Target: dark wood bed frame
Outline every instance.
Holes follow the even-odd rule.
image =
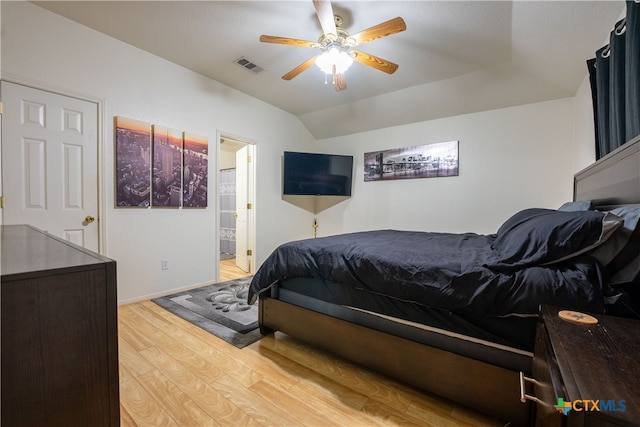
[[[399,337],[320,313],[269,297],[259,297],[259,322],[263,331],[277,330],[393,378],[446,398],[518,426],[531,425],[532,405],[521,401],[520,373],[512,370]],[[598,206],[640,204],[640,137],[629,142],[592,165],[576,174],[574,180],[574,200],[594,200]]]

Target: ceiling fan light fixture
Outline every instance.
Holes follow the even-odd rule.
[[[339,47],[332,46],[315,59],[315,64],[326,74],[334,74],[334,65],[335,67],[335,74],[342,74],[350,67],[353,62],[353,58],[345,51],[338,48]]]
[[[308,59],[282,76],[282,80],[290,80],[312,67],[314,63],[325,73],[325,84],[328,84],[328,76],[332,75],[333,84],[337,93],[346,90],[346,80],[345,73],[354,60],[365,65],[392,75],[397,69],[398,65],[383,59],[351,48],[406,30],[406,24],[400,16],[365,29],[352,36],[342,26],[342,18],[334,14],[330,0],[313,0],[314,7],[322,30],[317,42],[277,36],[261,35],[259,39],[262,42],[321,49],[322,53]]]

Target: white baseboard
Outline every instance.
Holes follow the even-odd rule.
[[[204,282],[202,283],[189,285],[182,287],[156,293],[144,295],[128,299],[118,300],[118,306],[129,304],[137,302],[149,300],[180,292],[198,288],[214,284],[215,282]]]

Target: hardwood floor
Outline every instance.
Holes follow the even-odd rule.
[[[122,426],[335,426],[500,426],[504,424],[463,407],[404,385],[313,348],[281,333],[270,335],[243,349],[239,349],[170,313],[149,300],[119,307],[120,406]]]
[[[231,259],[221,260],[220,263],[220,280],[221,282],[250,275],[250,273],[244,271],[235,265],[235,258]]]

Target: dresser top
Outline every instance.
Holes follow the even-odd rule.
[[[95,268],[96,264],[102,264],[113,261],[93,252],[51,235],[34,227],[26,225],[1,225],[0,230],[0,269],[3,281],[27,274],[31,275],[46,274],[51,274],[52,271],[59,270]]]
[[[594,325],[578,324],[562,319],[558,314],[560,309],[554,307],[544,306],[542,310],[543,319],[564,384],[568,396],[563,396],[565,401],[583,400],[609,402],[610,409],[621,409],[619,402],[624,400],[624,410],[599,412],[599,416],[636,424],[640,418],[640,321],[598,314],[591,314],[599,322]],[[616,406],[610,406],[612,401],[616,402]]]

